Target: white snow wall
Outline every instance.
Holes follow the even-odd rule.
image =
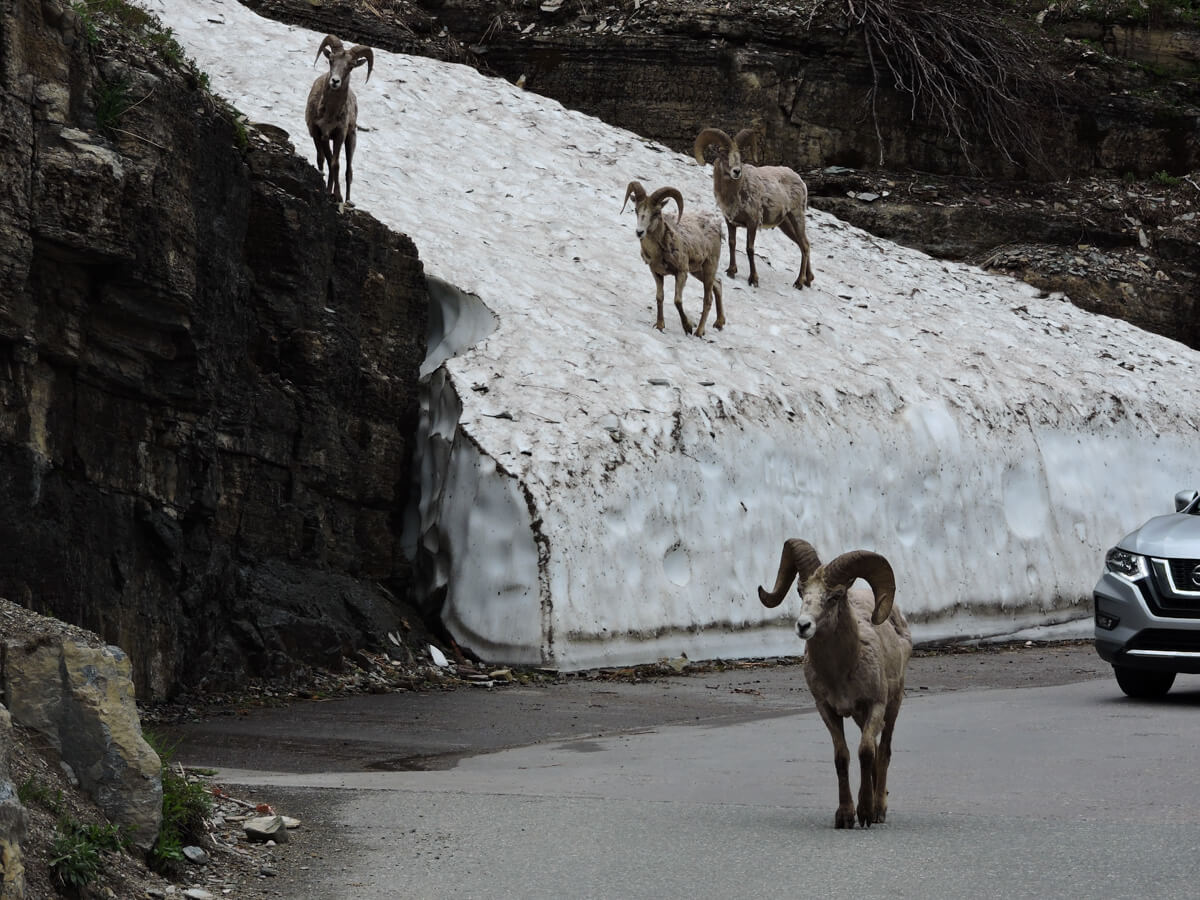
[[[1185,347],[966,266],[947,264],[872,237],[816,210],[807,215],[816,282],[802,293],[792,289],[800,253],[776,231],[758,235],[760,285],[725,278],[728,327],[701,340],[683,334],[670,308],[665,333],[653,331],[653,282],[640,258],[629,211],[618,214],[628,180],[678,187],[688,208],[713,209],[710,171],[679,154],[468,68],[376,50],[372,79],[354,78],[361,122],[353,194],[359,206],[415,240],[428,276],[447,284],[449,341],[430,362],[422,505],[412,521],[449,628],[463,644],[494,661],[534,662],[569,669],[638,662],[686,652],[691,658],[797,653],[787,605],[772,611],[759,606],[754,587],[773,578],[784,538],[806,537],[825,558],[859,546],[884,552],[898,572],[898,598],[921,640],[1009,633],[1071,621],[1083,631],[1104,550],[1151,514],[1168,511],[1175,490],[1200,486],[1195,460],[1199,356]],[[251,119],[286,129],[307,159],[303,108],[321,35],[262,19],[238,4],[213,0],[147,0],[227,99]],[[693,279],[684,294],[691,315],[698,315],[700,289]]]

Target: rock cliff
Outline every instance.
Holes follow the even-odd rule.
[[[399,543],[417,411],[416,378],[424,351],[427,297],[422,267],[413,243],[357,211],[340,212],[324,193],[316,168],[292,154],[285,134],[248,123],[210,94],[170,36],[130,6],[120,26],[54,0],[16,0],[3,8],[0,84],[0,541],[0,596],[93,630],[128,653],[140,697],[165,697],[184,686],[228,687],[249,676],[282,678],[308,664],[337,668],[345,655],[396,628],[410,573]]]

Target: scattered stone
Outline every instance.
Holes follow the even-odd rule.
[[[182,848],[182,853],[190,862],[200,865],[209,863],[209,855],[203,848],[188,845]]]
[[[261,843],[273,840],[279,843],[286,843],[288,839],[288,833],[282,816],[275,815],[252,818],[244,823],[243,829],[248,841]]]
[[[198,887],[187,888],[182,895],[189,900],[215,900],[215,895],[205,889]]]

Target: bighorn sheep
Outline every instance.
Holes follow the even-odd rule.
[[[636,232],[641,244],[641,256],[652,272],[656,283],[657,317],[655,328],[663,330],[664,277],[671,274],[675,279],[674,301],[685,333],[693,333],[692,325],[683,309],[682,295],[689,273],[701,278],[704,288],[703,310],[694,335],[702,338],[714,295],[717,313],[713,326],[719,330],[725,326],[721,281],[718,274],[721,246],[720,223],[715,216],[704,213],[684,213],[682,195],[676,188],[661,187],[648,196],[639,181],[631,181],[628,185],[621,212],[631,197],[635,200]],[[667,199],[675,200],[678,218],[674,221],[663,215],[663,207]]]
[[[913,644],[906,619],[894,604],[895,580],[891,565],[878,553],[862,550],[845,553],[823,566],[814,548],[802,539],[785,541],[775,586],[770,593],[758,587],[760,602],[772,609],[781,603],[793,579],[798,578],[802,606],[795,625],[798,636],[806,642],[804,674],[820,715],[832,737],[840,800],[835,816],[835,828],[854,828],[855,814],[861,828],[885,821],[887,810],[887,778],[894,727],[903,696],[905,671]],[[851,716],[862,731],[858,753],[861,775],[857,809],[853,806],[848,774],[849,754],[843,719]],[[871,590],[849,589],[858,577],[866,581]]]
[[[347,50],[337,37],[331,34],[324,37],[317,52],[318,59],[323,52],[329,62],[329,73],[318,77],[310,88],[305,115],[307,127],[316,147],[318,169],[323,173],[326,161],[329,167],[327,189],[339,202],[343,199],[338,181],[339,155],[344,143],[346,196],[345,201],[349,204],[352,178],[352,160],[356,144],[357,118],[357,99],[349,84],[349,77],[352,70],[365,62],[368,66],[367,81],[373,69],[373,51],[366,46],[356,45]]]
[[[694,143],[694,156],[701,165],[706,165],[705,152],[710,145],[717,149],[713,163],[713,183],[716,200],[727,223],[730,261],[726,274],[732,278],[736,273],[736,232],[738,225],[746,228],[746,250],[750,268],[749,283],[755,287],[759,284],[754,253],[755,236],[758,229],[778,227],[802,250],[801,270],[793,286],[800,290],[813,281],[810,259],[810,245],[806,234],[805,217],[808,195],[805,183],[794,170],[781,166],[761,167],[742,162],[743,146],[751,150],[757,137],[752,129],[742,129],[733,139],[717,128],[704,128]]]

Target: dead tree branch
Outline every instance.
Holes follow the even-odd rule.
[[[998,148],[1011,163],[1049,167],[1042,124],[1046,109],[1057,109],[1063,87],[1047,60],[1046,44],[1034,30],[1023,30],[987,4],[962,0],[824,0],[823,5],[862,34],[874,84],[868,98],[880,145],[881,163],[885,152],[878,124],[877,107],[879,90],[893,88],[910,97],[912,118],[923,118],[940,126],[957,143],[969,162],[973,143],[984,139]]]

